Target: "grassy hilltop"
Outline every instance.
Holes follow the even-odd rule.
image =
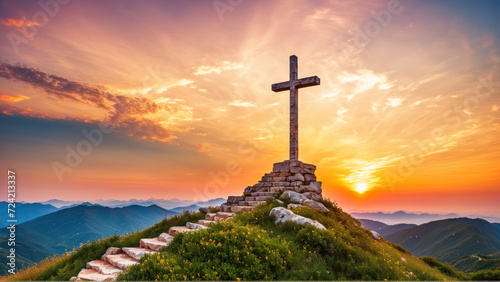
[[[359,222],[334,204],[328,201],[323,202],[331,211],[327,214],[321,214],[308,207],[292,209],[295,213],[318,221],[328,229],[323,231],[312,227],[306,227],[290,222],[274,225],[273,220],[269,215],[272,208],[279,205],[270,201],[249,212],[238,214],[232,219],[214,224],[210,228],[194,232],[177,234],[169,246],[157,253],[143,257],[138,265],[132,266],[128,272],[119,276],[118,280],[134,281],[139,280],[462,280],[466,277],[451,266],[442,264],[437,259],[429,258],[420,259],[414,257],[404,249],[382,239],[378,240],[374,239],[370,231],[361,228]],[[72,253],[43,262],[15,275],[2,278],[10,280],[68,280],[82,269],[88,261],[99,259],[109,246],[121,247],[138,246],[140,238],[157,236],[163,232],[167,232],[171,226],[182,225],[189,221],[196,221],[203,218],[204,214],[198,212],[179,215],[163,221],[143,231],[124,236],[114,236],[83,245]]]

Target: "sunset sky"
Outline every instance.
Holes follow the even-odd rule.
[[[0,1],[0,117],[2,182],[6,183],[6,169],[13,168],[18,176],[17,201],[70,200],[176,198],[190,200],[203,200],[241,194],[245,187],[254,184],[277,163],[288,158],[289,93],[271,91],[271,84],[289,80],[289,55],[298,55],[299,77],[318,75],[322,85],[299,90],[299,160],[317,166],[317,179],[323,182],[323,194],[348,211],[412,211],[500,216],[500,29],[498,1],[324,1],[273,0],[120,1],[44,0],[46,7],[35,1]],[[75,159],[69,151],[84,154]]]

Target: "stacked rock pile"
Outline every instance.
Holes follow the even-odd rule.
[[[323,199],[322,194],[321,182],[317,180],[315,173],[316,166],[296,160],[286,160],[286,161],[274,164],[272,173],[266,173],[256,185],[246,187],[242,196],[229,196],[227,202],[221,206],[221,211],[233,212],[246,211],[252,210],[256,206],[270,199],[279,197],[282,199],[289,197],[290,201],[296,205],[307,205],[317,209],[323,212],[328,211],[322,204],[317,202]]]

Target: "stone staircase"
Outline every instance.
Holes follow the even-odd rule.
[[[162,233],[159,237],[153,238],[144,238],[140,240],[140,246],[134,247],[126,247],[122,248],[110,247],[102,257],[98,260],[91,261],[86,264],[86,268],[81,270],[78,275],[71,278],[70,281],[115,281],[118,275],[131,266],[139,263],[139,260],[146,254],[154,254],[161,248],[167,246],[172,240],[175,234],[183,232],[192,232],[202,229],[209,228],[210,224],[214,222],[232,217],[234,212],[221,211],[216,213],[207,213],[204,219],[200,220],[196,223],[189,222],[184,226],[174,226],[169,229],[168,233]]]

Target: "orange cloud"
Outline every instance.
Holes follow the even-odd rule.
[[[21,100],[26,100],[30,99],[30,97],[21,95],[9,95],[0,93],[0,101],[11,102],[15,103],[16,102],[23,101]]]
[[[19,28],[20,28],[28,26],[39,26],[41,25],[37,22],[29,20],[23,17],[22,19],[5,18],[0,20],[0,24],[1,24],[5,26],[13,26]]]
[[[202,144],[197,144],[196,147],[197,151],[200,152],[209,152],[210,150],[210,144],[208,143],[200,143]]]

